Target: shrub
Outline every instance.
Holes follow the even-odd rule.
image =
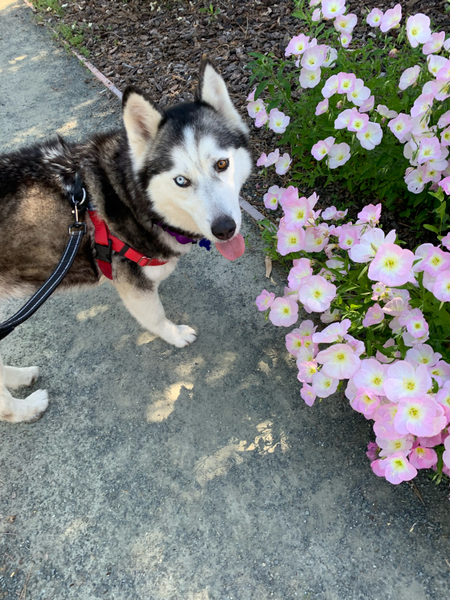
[[[278,174],[283,174],[289,169],[292,183],[313,187],[320,176],[326,184],[336,181],[346,186],[351,191],[378,197],[404,217],[413,217],[416,225],[424,223],[433,209],[437,211],[437,221],[430,228],[439,232],[445,225],[446,201],[427,193],[436,190],[437,183],[450,174],[447,158],[450,141],[450,61],[448,57],[450,39],[446,40],[444,31],[431,33],[429,17],[419,14],[408,18],[405,24],[401,24],[401,5],[384,13],[375,8],[367,15],[368,35],[352,44],[352,34],[358,18],[345,12],[345,0],[312,0],[308,9],[304,0],[297,0],[296,15],[306,30],[291,40],[285,50],[285,58],[251,52],[255,60],[249,66],[258,85],[249,97],[248,109],[257,127],[265,126],[282,135],[279,145],[289,147],[282,159],[274,153],[260,156],[258,166],[268,167],[274,163]]]
[[[442,247],[424,243],[413,252],[402,248],[394,230],[386,235],[378,226],[382,204],[365,206],[354,223],[329,224],[333,221],[341,222],[346,212],[330,207],[323,211],[314,211],[317,196],[299,198],[297,189],[292,186],[272,191],[285,213],[276,232],[277,252],[293,262],[283,297],[275,298],[275,294],[264,290],[256,300],[256,305],[274,325],[290,327],[298,322],[299,303],[307,313],[321,313],[320,320],[327,325],[320,333],[312,320],[304,321],[286,335],[286,349],[296,358],[302,398],[311,407],[317,398],[326,398],[343,387],[352,408],[373,422],[376,441],[369,444],[368,452],[374,472],[395,484],[416,477],[418,469],[433,467],[437,471],[435,478],[440,481],[443,474],[450,475],[450,438],[448,428],[450,417],[450,251],[450,234],[442,239]]]

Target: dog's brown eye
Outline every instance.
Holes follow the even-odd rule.
[[[216,163],[216,167],[219,172],[227,169],[229,165],[229,163],[228,159],[221,159]]]

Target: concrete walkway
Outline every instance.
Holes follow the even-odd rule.
[[[243,258],[231,264],[215,253],[196,248],[162,287],[162,300],[171,319],[199,327],[198,342],[179,351],[143,331],[122,305],[114,290],[108,286],[51,298],[35,316],[1,344],[5,362],[18,366],[40,364],[42,376],[38,386],[48,388],[51,400],[46,416],[33,425],[0,424],[0,599],[43,600],[135,600],[444,600],[450,596],[450,509],[447,484],[438,489],[423,473],[417,483],[423,503],[409,485],[393,486],[373,475],[364,454],[370,429],[365,419],[350,409],[341,394],[308,409],[300,398],[295,366],[284,348],[284,330],[266,325],[252,302],[266,284],[262,247],[255,224],[247,217],[243,228],[249,246]],[[31,12],[20,3],[0,0],[0,150],[38,139],[57,130],[75,139],[119,123],[120,105],[75,60],[53,44],[50,34],[35,24]],[[268,288],[279,293],[284,283],[276,272],[277,285]],[[10,303],[3,313],[11,313],[18,303]]]

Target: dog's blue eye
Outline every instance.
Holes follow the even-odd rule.
[[[182,176],[177,176],[174,180],[177,185],[181,187],[187,187],[190,185],[190,181],[186,178]]]

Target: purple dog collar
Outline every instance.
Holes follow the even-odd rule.
[[[176,239],[179,244],[185,245],[191,243],[199,243],[199,247],[204,247],[208,250],[210,250],[211,242],[204,238],[198,241],[175,232],[164,226],[160,223],[157,223],[163,230]]]

